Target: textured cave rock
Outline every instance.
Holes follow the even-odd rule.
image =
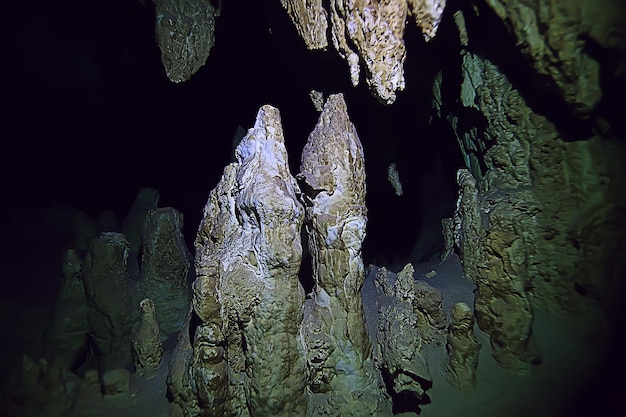
[[[466,277],[477,284],[475,310],[478,324],[490,337],[495,357],[502,366],[515,372],[524,372],[537,357],[530,333],[533,310],[537,308],[550,312],[565,313],[577,311],[586,304],[579,293],[598,298],[605,307],[616,306],[616,297],[611,296],[620,286],[616,271],[624,271],[624,262],[613,255],[622,251],[626,225],[621,213],[624,209],[624,199],[618,189],[624,186],[624,144],[589,130],[587,140],[572,142],[564,141],[554,123],[531,107],[525,98],[496,64],[475,54],[469,47],[461,49],[461,79],[457,79],[458,69],[446,68],[435,79],[433,104],[437,113],[452,127],[460,144],[468,170],[459,171],[459,198],[452,228]],[[578,110],[572,108],[570,117],[577,117]]]
[[[361,247],[365,234],[366,218],[365,195],[365,175],[363,150],[355,128],[349,118],[345,102],[341,93],[328,97],[318,121],[303,150],[301,169],[298,179],[302,181],[303,197],[306,208],[306,228],[308,233],[314,280],[314,292],[303,327],[307,344],[307,361],[312,380],[317,382],[316,389],[328,396],[309,409],[309,415],[374,415],[385,407],[384,398],[378,391],[379,382],[374,374],[371,358],[371,344],[365,328],[362,300],[360,294],[364,279],[364,268],[361,256]]]
[[[156,318],[161,328],[165,334],[171,334],[179,331],[186,316],[190,299],[190,283],[191,255],[186,246],[182,232],[183,228],[183,214],[172,208],[149,209],[145,217],[142,234],[141,255],[141,263],[139,287],[143,297],[149,298],[156,304]]]
[[[412,297],[413,308],[418,317],[418,326],[424,339],[429,342],[434,341],[441,335],[447,324],[446,316],[442,308],[443,299],[441,291],[424,281],[420,280],[414,283],[413,291],[415,295]],[[411,278],[414,276],[411,270]]]
[[[626,4],[621,0],[582,0],[578,1],[564,0],[533,1],[511,0],[483,0],[502,21],[515,40],[525,58],[529,61],[536,75],[548,80],[558,93],[576,114],[587,117],[598,104],[603,94],[601,86],[601,65],[598,61],[597,48],[616,57],[611,60],[618,63],[608,70],[622,77],[626,77]]]
[[[161,334],[155,311],[155,303],[150,298],[145,298],[139,304],[141,311],[141,321],[139,329],[132,339],[131,348],[137,372],[147,378],[154,378],[154,371],[160,364],[163,352],[163,348],[161,338]]]
[[[156,7],[156,17],[155,30],[157,42],[161,51],[161,60],[170,81],[177,83],[186,81],[204,65],[214,43],[215,19],[219,14],[219,9],[214,6],[212,0],[154,0]]]
[[[89,325],[87,319],[87,303],[85,297],[83,281],[83,263],[74,250],[70,248],[66,253],[63,263],[63,269],[60,292],[54,305],[51,322],[46,332],[45,358],[64,358],[67,362],[67,370],[76,364],[79,358],[87,349]]]
[[[108,232],[93,240],[84,262],[84,280],[85,294],[88,306],[88,315],[89,333],[103,373],[110,369],[123,367],[130,362],[130,344],[133,325],[137,322],[138,316],[134,308],[133,289],[126,269],[129,252],[129,244],[124,235],[119,233]]]
[[[447,343],[446,347],[448,355],[446,370],[449,374],[452,383],[461,391],[471,391],[475,388],[476,382],[476,370],[478,363],[479,352],[481,347],[474,333],[474,313],[471,307],[462,302],[454,303],[450,316],[450,322],[448,329]]]
[[[190,327],[193,351],[186,377],[179,373],[169,379],[176,390],[174,397],[182,399],[192,391],[198,399],[177,405],[186,416],[199,407],[204,415],[250,415],[279,416],[304,415],[307,405],[306,386],[306,371],[302,342],[299,338],[304,292],[298,280],[302,251],[300,233],[305,211],[296,198],[297,184],[289,172],[279,111],[267,104],[259,110],[255,125],[236,148],[236,161],[227,166],[218,185],[210,194],[196,240],[196,279],[193,286],[193,318]],[[176,353],[178,364],[186,362],[184,354]],[[184,386],[184,377],[189,381],[190,389]],[[185,349],[184,337],[178,347]]]
[[[141,238],[145,217],[149,210],[156,209],[160,195],[158,190],[150,188],[141,188],[138,192],[131,206],[122,223],[122,227],[121,232],[124,233],[129,244],[128,267],[128,273],[132,279],[137,279],[139,275],[139,260],[138,256],[140,251]]]
[[[286,10],[295,25],[299,35],[305,42],[307,48],[311,50],[324,49],[328,46],[327,34],[326,34],[328,26],[327,12],[322,5],[322,0],[280,0],[282,5]]]
[[[421,352],[422,346],[425,341],[423,337],[423,325],[420,327],[420,318],[414,307],[418,296],[413,276],[414,271],[412,265],[408,264],[397,275],[389,273],[385,268],[381,268],[377,271],[375,281],[376,288],[379,293],[377,302],[378,308],[377,331],[375,354],[375,360],[382,373],[391,381],[392,394],[414,397],[415,402],[422,400],[425,392],[432,384],[428,366]]]

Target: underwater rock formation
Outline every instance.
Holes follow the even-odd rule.
[[[161,51],[161,60],[170,81],[177,83],[186,81],[204,65],[211,49],[214,44],[215,17],[219,15],[219,8],[215,8],[211,0],[155,0],[156,10],[156,17],[155,30],[157,42]]]
[[[136,369],[138,373],[149,378],[154,377],[154,371],[160,364],[163,352],[160,328],[156,317],[155,304],[150,298],[145,298],[140,302],[141,314],[141,321],[139,329],[133,338],[131,346]]]
[[[302,342],[299,338],[304,292],[298,280],[302,249],[300,241],[300,231],[304,217],[304,210],[296,197],[297,183],[289,172],[279,111],[267,104],[259,110],[255,125],[236,148],[236,161],[227,166],[218,185],[210,194],[196,240],[196,278],[193,288],[194,323],[191,329],[193,350],[189,375],[191,386],[198,398],[195,404],[179,404],[185,413],[193,412],[193,407],[201,407],[205,415],[255,415],[273,416],[304,415],[307,405],[306,372]]]
[[[626,53],[626,4],[620,0],[582,0],[578,1],[560,0],[538,1],[504,0],[485,0],[485,2],[502,21],[536,74],[543,80],[547,79],[574,113],[586,117],[598,106],[603,94],[601,84],[601,65],[594,50],[599,49],[610,51],[611,55],[619,58],[614,60],[617,64],[607,70],[626,76],[624,61]]]
[[[149,210],[156,209],[160,196],[158,190],[144,187],[139,190],[131,206],[122,223],[122,227],[121,231],[125,236],[129,244],[128,265],[128,273],[132,279],[137,279],[139,275],[139,257],[142,232],[145,218]]]
[[[418,327],[422,333],[422,337],[427,341],[434,341],[442,332],[446,327],[447,322],[445,313],[443,311],[443,299],[441,291],[424,281],[420,280],[414,283],[412,300],[414,312],[418,317]]]
[[[51,322],[46,333],[45,357],[49,359],[56,358],[64,358],[67,362],[68,369],[74,366],[80,356],[87,350],[88,338],[87,303],[85,297],[83,281],[83,263],[74,250],[70,248],[66,253],[63,263],[63,269],[60,292],[55,303]]]
[[[525,372],[530,364],[538,358],[530,337],[533,309],[564,313],[576,311],[584,304],[581,293],[599,299],[605,308],[615,307],[617,298],[610,296],[622,285],[614,272],[624,270],[623,262],[611,254],[620,252],[626,227],[623,217],[618,214],[624,207],[618,188],[624,186],[624,145],[589,129],[579,129],[576,133],[580,140],[573,142],[562,139],[563,132],[545,116],[537,112],[497,65],[497,52],[488,58],[480,57],[469,48],[461,48],[461,78],[459,86],[453,67],[437,75],[434,88],[434,109],[453,129],[460,144],[468,170],[460,170],[458,176],[460,193],[452,229],[466,276],[477,284],[475,310],[478,324],[490,337],[495,357],[502,366],[515,372]],[[467,35],[480,23],[480,17],[466,18]],[[579,114],[578,109],[571,109],[571,115],[562,116],[571,124]],[[456,99],[443,93],[456,91]],[[591,86],[582,95],[593,94]]]
[[[159,208],[148,211],[143,224],[139,289],[144,297],[150,298],[156,304],[156,318],[161,328],[165,334],[171,334],[179,331],[186,316],[190,299],[190,270],[191,255],[185,243],[182,232],[183,228],[183,215],[178,211],[172,208]]]
[[[307,48],[311,50],[320,49],[325,49],[328,45],[326,32],[328,27],[327,13],[322,4],[322,0],[280,0],[282,5],[286,10],[295,25],[299,35],[305,42]]]
[[[112,232],[102,233],[101,237],[93,240],[84,262],[84,280],[85,294],[88,306],[88,316],[89,331],[95,351],[99,358],[102,373],[109,369],[123,367],[130,362],[130,344],[132,327],[137,321],[138,316],[134,307],[133,292],[126,268],[130,245],[123,234]]]
[[[382,398],[378,392],[378,382],[372,371],[371,346],[365,327],[362,300],[360,294],[364,279],[364,268],[361,256],[361,247],[365,234],[366,218],[365,195],[365,175],[363,150],[355,128],[349,118],[343,95],[335,94],[328,97],[318,121],[303,150],[300,172],[297,177],[301,181],[306,211],[306,229],[308,233],[314,280],[314,292],[310,315],[306,315],[303,327],[306,340],[310,341],[310,332],[314,331],[324,344],[317,342],[315,348],[306,352],[312,380],[325,380],[319,388],[328,395],[326,406],[320,404],[318,413],[337,413],[339,407],[350,415],[370,415],[376,413]],[[327,375],[317,375],[319,371],[328,367],[334,369]],[[336,408],[333,412],[329,410],[323,411],[324,407]]]
[[[375,354],[375,360],[379,369],[390,381],[394,396],[412,396],[417,404],[422,399],[426,391],[432,384],[428,366],[421,351],[424,342],[423,335],[414,306],[417,297],[413,275],[414,271],[412,265],[408,264],[394,278],[385,268],[381,268],[376,272],[375,284],[379,295],[377,303],[378,307],[377,332]]]
[[[454,304],[450,317],[450,323],[448,327],[447,345],[448,359],[446,370],[449,374],[452,383],[461,391],[470,391],[474,389],[476,384],[476,370],[478,363],[479,352],[481,347],[474,333],[474,313],[471,307],[461,301]]]

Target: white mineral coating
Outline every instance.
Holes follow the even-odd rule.
[[[396,91],[401,91],[405,89],[404,71],[403,67],[406,55],[406,51],[403,39],[404,29],[408,11],[406,0],[364,0],[360,1],[346,0],[330,0],[330,10],[332,25],[332,38],[334,47],[344,59],[348,61],[353,85],[357,85],[360,69],[360,62],[364,63],[366,72],[366,81],[370,89],[377,98],[386,104],[392,104],[396,98]]]
[[[307,359],[312,380],[325,380],[317,388],[327,393],[329,407],[333,406],[349,415],[374,415],[378,412],[383,397],[378,390],[378,382],[372,371],[371,346],[365,327],[361,291],[364,279],[364,270],[361,254],[361,247],[365,234],[366,218],[365,195],[365,175],[363,150],[355,128],[349,119],[345,102],[341,93],[328,97],[316,126],[303,150],[301,172],[298,177],[303,183],[304,198],[307,211],[306,227],[308,231],[314,282],[314,302],[311,306],[311,317],[306,317],[303,329],[306,341],[317,340],[308,352]],[[306,333],[313,332],[318,334],[314,337]],[[330,367],[332,372],[325,374]]]
[[[305,42],[309,50],[325,49],[329,45],[326,34],[328,26],[327,13],[322,4],[322,0],[281,0],[281,4],[286,10],[297,29],[298,33]]]
[[[268,104],[259,110],[255,125],[236,148],[236,161],[227,166],[218,185],[210,194],[196,240],[196,280],[193,287],[193,307],[199,323],[193,330],[193,357],[189,374],[205,414],[284,416],[304,415],[307,405],[306,389],[306,370],[302,343],[299,337],[305,293],[297,280],[302,252],[300,233],[305,211],[296,198],[298,187],[294,178],[290,175],[279,112]]]
[[[161,53],[161,60],[170,81],[177,83],[186,81],[204,65],[211,49],[214,44],[215,18],[219,13],[219,9],[215,8],[211,0],[155,0],[156,11],[155,34]]]

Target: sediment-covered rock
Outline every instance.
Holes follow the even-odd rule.
[[[158,190],[150,188],[141,188],[138,192],[131,206],[122,223],[122,227],[121,231],[126,237],[129,244],[128,265],[128,273],[133,280],[139,278],[139,257],[141,243],[141,239],[144,221],[148,211],[157,208],[158,201],[160,196]]]
[[[191,255],[185,243],[182,232],[183,228],[183,214],[172,208],[149,209],[145,217],[142,235],[141,263],[139,287],[143,297],[150,298],[156,306],[156,318],[161,328],[165,334],[171,334],[180,330],[187,313],[190,300],[190,283]]]
[[[461,391],[470,391],[474,389],[476,384],[476,371],[480,348],[480,343],[478,342],[474,333],[474,313],[471,307],[464,303],[459,302],[454,304],[453,308],[450,315],[450,322],[448,329],[447,343],[446,347],[448,355],[446,370],[449,374],[452,383]]]
[[[446,326],[447,322],[445,314],[442,307],[443,301],[443,297],[441,291],[422,280],[414,282],[414,294],[412,303],[414,311],[418,317],[418,326],[424,339],[429,342],[434,341],[441,335]]]
[[[186,81],[204,65],[215,42],[214,34],[215,28],[215,19],[219,14],[219,9],[214,6],[212,0],[155,0],[156,10],[156,18],[155,29],[157,42],[161,51],[161,60],[170,81],[178,83]]]
[[[346,104],[341,93],[328,98],[314,130],[310,135],[303,151],[301,169],[297,177],[301,180],[306,210],[306,229],[308,233],[314,281],[314,290],[311,317],[306,317],[303,329],[308,332],[315,328],[315,347],[307,351],[309,367],[315,381],[323,381],[318,388],[325,388],[326,399],[314,412],[335,415],[373,415],[386,405],[378,389],[378,380],[372,371],[371,346],[366,330],[360,293],[364,280],[364,268],[361,256],[361,247],[365,234],[366,217],[365,196],[365,175],[363,150],[355,128],[348,116]],[[312,341],[313,335],[305,335],[305,340]]]

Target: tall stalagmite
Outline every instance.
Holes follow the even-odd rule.
[[[364,270],[361,254],[361,247],[365,234],[366,218],[365,195],[365,175],[363,150],[355,128],[349,118],[343,95],[337,94],[328,98],[314,130],[309,137],[302,154],[301,172],[298,176],[302,183],[307,214],[306,219],[315,285],[314,290],[314,303],[307,312],[304,325],[305,341],[311,342],[312,334],[325,335],[326,344],[310,350],[307,358],[312,380],[322,379],[317,390],[328,394],[328,404],[331,414],[344,410],[350,415],[371,415],[376,413],[382,398],[378,392],[377,381],[372,372],[371,347],[365,328],[361,291],[364,279]],[[312,354],[321,355],[323,364],[319,365],[320,357]]]
[[[227,166],[218,185],[210,194],[196,240],[196,278],[193,288],[194,317],[190,322],[193,348],[188,380],[199,401],[189,401],[179,406],[191,413],[199,406],[203,415],[272,416],[304,415],[307,406],[305,389],[306,373],[302,344],[299,338],[304,292],[298,280],[302,252],[300,233],[305,211],[296,198],[298,187],[294,178],[290,175],[279,112],[268,104],[259,110],[255,124],[235,150],[236,161]],[[181,399],[189,396],[178,387]]]

